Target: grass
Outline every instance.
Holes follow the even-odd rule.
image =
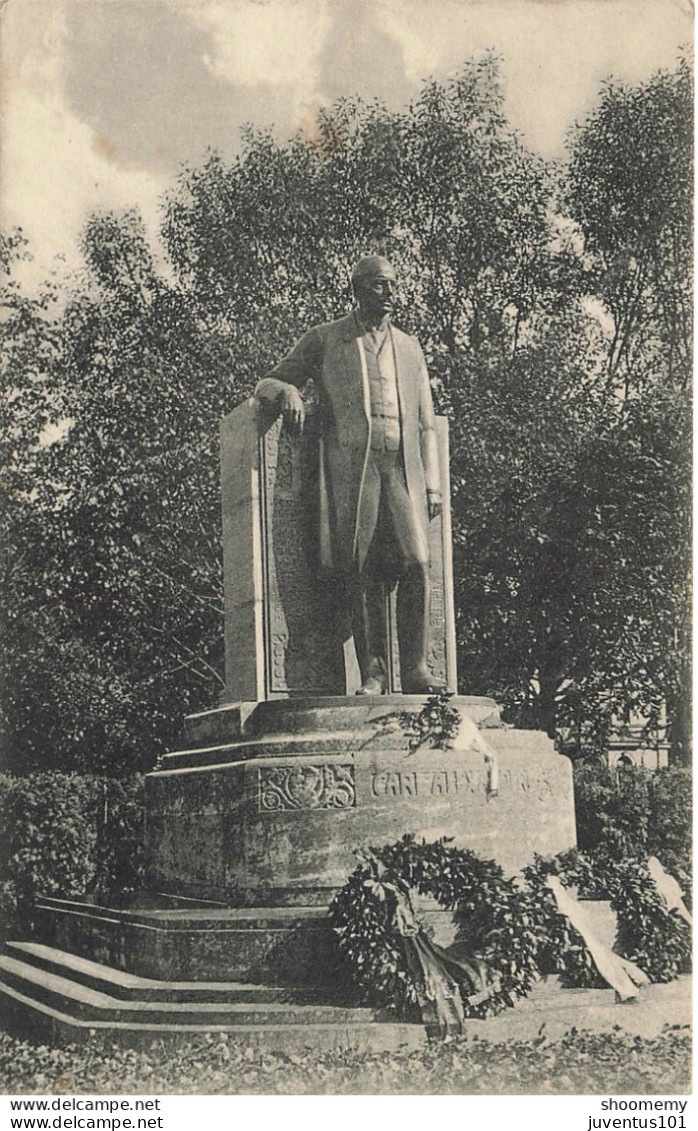
[[[31,1044],[0,1033],[0,1086],[5,1094],[246,1094],[603,1094],[681,1094],[690,1090],[690,1034],[686,1027],[668,1027],[656,1038],[633,1037],[619,1030],[602,1034],[573,1030],[559,1040],[513,1041],[501,1043],[457,1038],[410,1051],[375,1053],[352,1050],[279,1054],[238,1044],[213,1034],[174,1046],[155,1043],[145,1051],[107,1047],[96,1042],[61,1049]]]

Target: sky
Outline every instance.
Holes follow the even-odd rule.
[[[344,95],[378,96],[395,109],[415,98],[424,79],[447,77],[466,59],[493,47],[501,56],[506,113],[529,144],[548,159],[563,155],[566,130],[590,111],[604,78],[641,82],[659,67],[673,68],[681,48],[692,41],[693,15],[690,0],[4,0],[0,13],[0,227],[22,227],[35,259],[23,269],[27,286],[76,264],[80,231],[87,215],[96,210],[139,207],[155,241],[161,200],[183,164],[197,163],[210,146],[230,157],[239,150],[241,125],[272,127],[280,140],[311,121],[317,109]]]

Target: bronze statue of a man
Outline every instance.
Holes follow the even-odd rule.
[[[345,581],[351,601],[352,625],[362,684],[357,694],[374,695],[386,693],[388,676],[387,592],[397,585],[397,627],[403,693],[418,694],[443,690],[445,686],[430,673],[427,664],[429,597],[428,524],[442,508],[434,412],[425,361],[418,341],[391,325],[397,279],[391,263],[376,254],[358,260],[351,277],[357,306],[347,317],[311,328],[276,368],[256,385],[255,397],[282,414],[287,428],[302,431],[306,410],[298,389],[312,378],[318,389],[322,434],[320,556],[323,566]]]

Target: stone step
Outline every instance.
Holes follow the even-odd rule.
[[[426,705],[428,697],[396,694],[376,697],[335,696],[305,696],[301,698],[284,698],[264,701],[257,704],[234,704],[189,716],[185,720],[184,745],[191,748],[216,746],[266,735],[316,734],[321,737],[331,731],[343,731],[352,734],[371,726],[379,717],[398,711],[409,711],[416,714]],[[451,704],[482,727],[500,727],[499,708],[494,700],[477,696],[455,696]]]
[[[248,760],[281,757],[313,757],[320,753],[330,758],[334,755],[345,757],[348,752],[353,753],[372,737],[372,732],[367,731],[359,736],[345,732],[325,732],[318,734],[291,735],[283,737],[264,737],[217,745],[179,748],[168,752],[160,758],[158,773],[200,766],[222,765]],[[371,748],[379,746],[377,742],[371,744]]]
[[[692,1019],[691,977],[683,977],[671,983],[650,985],[641,989],[638,998],[624,1002],[616,1002],[614,991],[590,989],[574,990],[560,989],[558,993],[549,992],[540,997],[524,999],[513,1008],[485,1021],[468,1021],[466,1031],[467,1036],[494,1042],[509,1040],[532,1041],[544,1036],[549,1040],[558,1039],[572,1029],[602,1032],[620,1031],[649,1038],[657,1036],[665,1026],[690,1027]]]
[[[36,901],[36,908],[108,919],[112,921],[133,923],[153,927],[185,927],[189,930],[202,930],[227,928],[233,927],[237,930],[252,930],[285,929],[312,926],[315,921],[319,927],[325,928],[328,923],[327,907],[298,905],[265,907],[230,907],[211,903],[199,907],[125,908],[100,903],[45,896],[39,896]]]
[[[370,1022],[373,1018],[373,1010],[327,1005],[272,1001],[171,1001],[134,999],[130,1000],[120,999],[75,980],[5,955],[0,957],[0,975],[4,986],[80,1021],[103,1021],[109,1023],[149,1022],[156,1025],[185,1024],[207,1027],[218,1025],[315,1024],[345,1024],[351,1022]]]
[[[187,746],[169,751],[161,757],[158,773],[256,760],[282,758],[300,758],[315,759],[319,753],[326,759],[345,758],[347,754],[354,755],[362,750],[373,751],[404,748],[408,739],[400,739],[394,730],[382,731],[368,728],[358,732],[332,731],[241,739],[236,742],[213,745]],[[542,732],[497,728],[487,731],[485,736],[490,746],[498,752],[513,749],[523,754],[549,746],[553,750],[550,741]]]
[[[378,1052],[420,1048],[427,1040],[424,1026],[417,1024],[352,1019],[347,1021],[290,1023],[286,1020],[266,1023],[220,1023],[212,1019],[201,1023],[172,1018],[163,1023],[141,1013],[134,1019],[123,1021],[79,1018],[0,981],[0,996],[3,1000],[3,1020],[9,1030],[25,1038],[57,1046],[97,1040],[110,1047],[115,1043],[128,1048],[149,1048],[154,1040],[173,1044],[206,1034],[225,1035],[233,1041],[278,1052],[292,1053],[309,1049],[328,1052],[334,1049],[353,1049]]]
[[[147,978],[42,944],[22,942],[7,942],[8,956],[26,964],[67,979],[122,1001],[247,1003],[282,1002],[307,1003],[318,1000],[318,993],[309,987],[294,988],[242,982],[170,981]]]
[[[563,987],[557,975],[543,978],[533,986],[530,994],[526,997],[518,1000],[515,1007],[516,1011],[542,1011],[573,1008],[580,1004],[585,1007],[601,1005],[612,1006],[616,1000],[615,992],[611,987],[587,988],[579,989]]]
[[[181,982],[242,982],[268,985],[334,983],[339,959],[326,907],[287,906],[246,908],[206,907],[178,909],[173,907],[125,908],[104,906],[83,901],[42,897],[35,902],[32,936],[57,949],[147,978]]]
[[[214,745],[187,746],[169,751],[160,758],[158,774],[173,771],[271,758],[303,758],[314,759],[321,753],[325,759],[340,758],[365,750],[402,749],[406,744],[407,738],[399,739],[394,730],[384,731],[368,728],[357,732],[331,731],[240,739],[236,742]],[[486,739],[490,746],[498,752],[513,749],[523,754],[553,745],[543,732],[495,728],[486,731]]]
[[[221,1023],[209,1017],[202,1023],[170,1015],[164,1023],[151,1014],[136,1010],[128,1020],[86,1018],[68,1013],[65,1005],[48,1004],[32,994],[29,985],[22,989],[0,980],[3,1019],[9,1030],[39,1042],[61,1045],[96,1039],[110,1046],[116,1043],[128,1047],[148,1047],[154,1039],[166,1042],[184,1041],[205,1033],[225,1034],[233,1041],[283,1052],[353,1048],[368,1051],[391,1051],[421,1047],[427,1038],[423,1025],[389,1021],[357,1020],[358,1010],[346,1011],[351,1019],[341,1022],[316,1022]],[[646,987],[638,1001],[621,1004],[600,1003],[595,990],[570,991],[545,987],[549,998],[559,997],[558,1005],[529,1009],[517,1007],[488,1020],[466,1022],[465,1037],[489,1041],[558,1039],[573,1028],[595,1032],[619,1031],[650,1037],[658,1035],[665,1025],[688,1027],[691,1021],[691,978],[685,977],[671,983]]]
[[[519,999],[515,1008],[544,1010],[559,1008],[574,1008],[580,1003],[584,1006],[609,1005],[618,1004],[615,992],[610,986],[587,988],[571,988],[563,985],[558,975],[549,975],[535,983],[528,997]],[[692,990],[692,975],[682,975],[668,983],[652,983],[639,987],[636,1001],[641,1003],[656,1001],[662,1002],[691,1000]]]

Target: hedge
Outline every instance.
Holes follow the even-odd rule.
[[[640,767],[625,767],[615,770],[598,761],[579,761],[573,765],[578,848],[583,852],[593,854],[604,853],[619,862],[630,857],[657,856],[667,871],[677,879],[686,896],[690,897],[692,870],[692,793],[691,774],[689,769],[674,767],[653,771]]]
[[[124,777],[58,772],[38,772],[20,776],[0,773],[0,823],[5,831],[0,850],[0,909],[6,932],[18,928],[25,907],[39,894],[67,897],[133,890],[140,886],[143,864],[143,778],[140,774]]]

